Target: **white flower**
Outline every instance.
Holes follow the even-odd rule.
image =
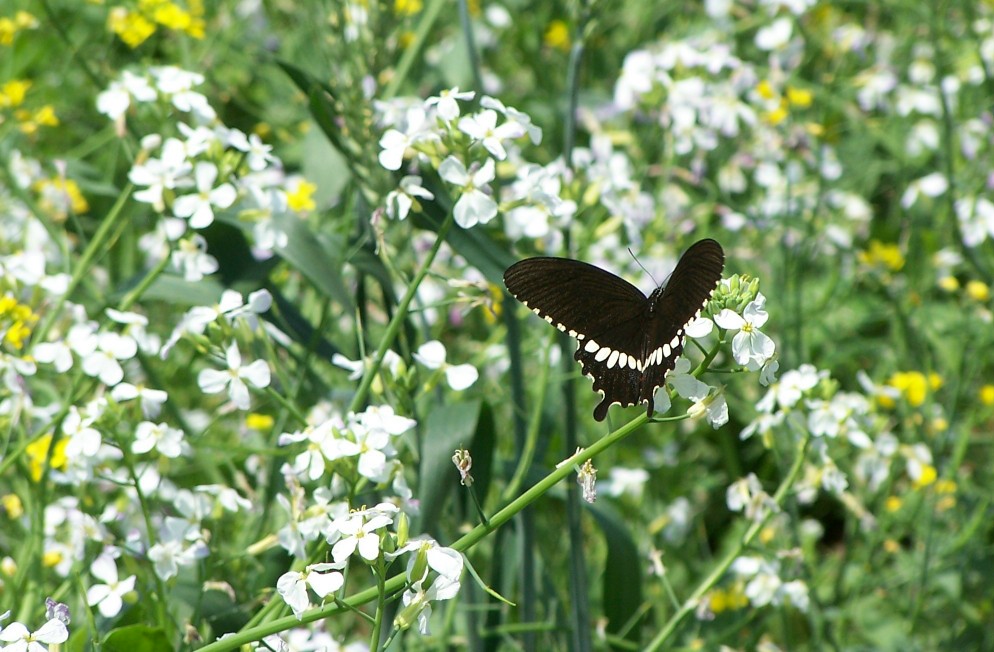
[[[217,166],[210,162],[202,161],[197,163],[194,169],[195,185],[196,192],[182,195],[176,198],[173,205],[173,212],[177,217],[188,218],[190,227],[197,229],[208,227],[214,220],[214,207],[225,209],[233,204],[237,195],[235,188],[229,182],[213,187],[219,173]]]
[[[963,243],[970,248],[977,246],[989,238],[994,238],[994,203],[983,197],[966,197],[955,201],[955,210],[962,232]]]
[[[410,538],[405,545],[393,552],[385,555],[388,560],[394,559],[405,553],[415,553],[409,559],[407,569],[407,576],[409,581],[423,580],[424,576],[414,578],[413,574],[419,556],[423,555],[427,564],[426,573],[428,568],[451,580],[458,580],[463,572],[464,560],[461,553],[453,549],[441,546],[432,538],[426,535]]]
[[[271,154],[272,146],[265,144],[258,135],[254,134],[247,136],[242,132],[236,129],[231,129],[227,135],[227,142],[232,147],[247,154],[247,165],[253,171],[258,172],[267,168],[268,164],[278,162],[277,158]]]
[[[119,403],[135,399],[139,399],[143,416],[147,418],[155,418],[159,414],[162,405],[168,398],[167,392],[146,387],[140,384],[136,386],[126,382],[121,382],[114,387],[111,392],[111,398]]]
[[[75,458],[81,456],[91,458],[97,455],[103,440],[100,434],[92,425],[95,419],[88,417],[84,418],[76,406],[70,406],[69,411],[63,421],[62,426],[63,433],[68,439],[65,451],[68,457]]]
[[[454,207],[455,221],[460,227],[467,229],[478,224],[487,224],[497,215],[497,205],[493,198],[479,188],[487,188],[487,184],[495,179],[495,165],[493,159],[489,159],[474,173],[470,174],[461,161],[451,155],[443,161],[439,167],[439,174],[442,179],[460,189],[461,193]]]
[[[393,523],[393,516],[397,511],[397,507],[388,503],[381,503],[373,508],[354,512],[343,518],[335,520],[333,528],[343,535],[341,539],[335,543],[332,549],[332,556],[336,563],[344,562],[357,550],[362,558],[368,561],[373,561],[378,557],[380,549],[380,537],[377,531]]]
[[[247,304],[239,292],[232,290],[224,290],[218,303],[212,306],[197,306],[189,310],[183,317],[162,349],[160,355],[164,358],[184,333],[202,334],[207,326],[223,316],[231,323],[237,318],[244,318],[252,330],[256,329],[258,322],[256,315],[264,313],[270,308],[272,301],[272,295],[265,289],[250,293]]]
[[[316,593],[319,597],[323,598],[341,588],[344,584],[344,576],[339,570],[342,566],[338,564],[324,563],[320,563],[307,566],[303,572],[288,571],[277,580],[277,590],[294,614],[299,619],[302,613],[311,607],[307,591],[308,587]]]
[[[427,99],[424,104],[425,108],[436,106],[437,115],[447,122],[451,122],[460,116],[460,109],[457,100],[469,101],[474,98],[476,92],[470,91],[466,91],[460,92],[458,86],[452,89],[442,90],[438,96],[434,96]]]
[[[724,309],[716,316],[714,321],[719,327],[732,331],[739,331],[733,339],[732,346],[734,360],[753,372],[759,370],[775,354],[775,345],[771,339],[759,330],[768,320],[768,314],[765,310],[765,298],[760,292],[754,301],[750,302],[745,309],[742,316],[728,309]]]
[[[171,427],[164,423],[157,424],[147,421],[143,421],[136,426],[135,439],[132,445],[132,453],[143,454],[155,449],[166,458],[178,458],[182,452],[182,447],[184,434],[181,430]]]
[[[608,479],[599,481],[597,487],[598,491],[612,497],[618,497],[627,493],[637,499],[641,497],[645,484],[649,479],[649,474],[645,469],[637,468],[614,467],[610,470]]]
[[[730,511],[737,512],[744,511],[749,520],[762,521],[770,511],[776,510],[776,504],[764,490],[755,474],[750,473],[747,477],[739,479],[730,485],[726,492],[726,503]]]
[[[104,617],[110,618],[119,614],[123,606],[122,597],[133,590],[136,580],[135,574],[119,582],[116,563],[111,555],[105,553],[100,555],[91,565],[90,571],[93,576],[105,583],[92,585],[87,591],[87,605],[92,606],[97,606]]]
[[[0,642],[8,643],[1,649],[5,652],[46,652],[47,648],[42,644],[60,644],[68,641],[68,628],[59,620],[53,617],[35,632],[30,632],[25,625],[19,622],[13,622],[0,632]]]
[[[406,124],[404,130],[396,129],[388,129],[380,139],[379,144],[382,149],[378,157],[379,162],[385,169],[393,171],[399,170],[403,163],[405,154],[410,147],[423,140],[434,137],[426,128],[426,121],[427,115],[423,106],[410,107],[406,113]]]
[[[203,279],[205,275],[213,274],[219,267],[217,260],[206,252],[207,245],[206,240],[197,233],[180,241],[177,248],[172,252],[171,263],[173,268],[181,272],[185,280],[191,282],[197,282]]]
[[[226,361],[229,369],[223,371],[208,369],[201,371],[198,377],[198,384],[205,393],[218,393],[227,388],[232,401],[238,409],[247,410],[250,406],[250,402],[248,388],[245,381],[258,388],[263,388],[268,386],[270,382],[270,370],[265,360],[257,360],[247,365],[242,365],[241,356],[236,344],[232,343],[226,351]]]
[[[57,372],[63,374],[73,366],[72,350],[66,342],[62,341],[56,342],[45,342],[37,344],[33,349],[33,356],[37,362],[52,364]]]
[[[416,421],[406,417],[396,415],[391,405],[370,406],[365,411],[354,416],[354,420],[362,426],[372,430],[381,430],[395,436],[405,433],[416,425]]]
[[[457,391],[466,389],[475,383],[479,376],[477,369],[470,364],[452,365],[446,363],[446,351],[444,345],[436,339],[421,345],[414,355],[415,359],[429,369],[443,369],[449,386]]]
[[[902,207],[906,209],[915,204],[921,194],[933,198],[943,195],[948,189],[949,185],[945,176],[940,172],[934,172],[910,183],[902,197],[901,202]]]
[[[792,20],[788,17],[782,17],[775,20],[768,26],[760,28],[757,32],[755,38],[755,44],[759,49],[767,51],[779,50],[786,46],[790,39],[792,32],[793,25]]]
[[[818,371],[813,365],[804,364],[796,370],[791,370],[784,373],[779,382],[772,384],[769,391],[757,405],[757,409],[763,412],[772,413],[777,405],[782,408],[792,408],[803,396],[807,392],[815,387],[823,377],[827,377],[827,371]]]
[[[421,186],[422,177],[414,175],[407,175],[402,178],[398,189],[391,191],[386,197],[386,212],[391,219],[403,220],[407,217],[417,198],[431,200],[435,198],[431,192]]]
[[[441,575],[434,579],[431,585],[426,591],[423,587],[424,580],[415,581],[405,592],[402,597],[402,601],[405,607],[398,615],[395,620],[395,626],[399,629],[405,629],[412,624],[413,618],[417,618],[419,632],[423,635],[430,635],[429,622],[432,610],[431,602],[451,599],[457,596],[461,583]]]
[[[131,359],[137,354],[138,348],[134,339],[128,336],[112,332],[104,332],[88,338],[73,349],[82,357],[82,368],[85,374],[95,377],[108,386],[112,386],[122,381],[124,375],[123,370],[119,361]]]
[[[508,156],[501,140],[512,140],[525,135],[525,129],[520,125],[512,121],[506,121],[498,127],[496,111],[488,109],[475,114],[461,118],[458,123],[458,129],[480,143],[492,155],[498,160],[503,160]]]
[[[131,104],[132,98],[137,102],[150,102],[155,100],[157,96],[155,89],[150,84],[147,78],[133,74],[129,71],[124,71],[121,80],[112,82],[106,91],[101,92],[97,98],[97,110],[101,113],[116,121],[121,119],[127,111]]]
[[[182,187],[190,183],[188,175],[193,170],[182,142],[174,138],[168,138],[163,146],[160,158],[149,158],[143,163],[134,165],[129,173],[129,180],[137,186],[144,186],[145,188],[134,193],[134,198],[138,201],[151,204],[156,211],[161,213],[165,210],[164,191]]]

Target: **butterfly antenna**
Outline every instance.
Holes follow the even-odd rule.
[[[633,259],[644,272],[649,275],[654,284],[658,285],[650,271],[644,267],[639,260],[635,255],[630,247],[627,250]]]

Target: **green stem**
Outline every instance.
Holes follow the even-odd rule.
[[[446,0],[430,0],[425,9],[411,43],[406,48],[397,65],[393,76],[383,91],[382,98],[386,100],[394,97],[401,85],[405,80],[416,58],[420,55],[435,22],[440,15],[443,8],[449,4]]]
[[[540,481],[491,517],[488,524],[481,524],[452,544],[451,548],[461,552],[465,552],[515,516],[565,478],[575,472],[574,468],[622,440],[646,424],[649,420],[644,413],[630,422],[567,459]],[[329,617],[375,599],[380,595],[388,595],[401,589],[407,581],[406,573],[402,571],[379,585],[359,592],[338,604],[331,604],[305,612],[299,618],[291,615],[240,632],[204,646],[199,652],[219,652],[235,649],[240,646],[261,639],[266,636]]]
[[[396,338],[407,316],[410,304],[420,284],[427,274],[454,220],[454,214],[450,212],[439,229],[437,238],[417,274],[410,284],[405,294],[399,303],[376,352],[369,368],[365,371],[360,385],[349,407],[349,411],[354,413],[363,406],[373,381],[377,375],[382,364],[385,354]]]
[[[124,296],[119,305],[118,309],[122,311],[128,311],[142,296],[145,292],[169,265],[171,258],[171,250],[153,267],[149,270],[141,281]]]
[[[684,619],[696,610],[703,596],[718,583],[732,564],[751,543],[761,531],[774,512],[771,508],[762,519],[753,522],[736,545],[731,548],[706,578],[700,583],[698,587],[669,620],[645,649],[649,652],[662,649]],[[810,438],[806,433],[798,443],[797,455],[787,475],[773,496],[774,503],[780,507],[799,476],[805,459]]]
[[[516,494],[531,466],[538,440],[541,424],[542,410],[537,408],[532,413],[524,443],[515,471],[507,486],[501,495],[504,502],[509,501]],[[534,403],[537,407],[543,405],[547,389],[550,364],[541,364],[540,369],[540,375],[537,382],[537,395]],[[543,353],[544,358],[548,358],[549,351],[547,348]]]
[[[378,594],[374,621],[370,639],[370,649],[376,652],[381,651],[381,635],[386,602],[386,595],[384,575],[385,569],[382,559],[378,562],[375,572]]]
[[[44,320],[34,332],[32,338],[32,342],[43,342],[48,332],[57,319],[61,315],[64,304],[73,294],[77,287],[88,274],[92,266],[102,251],[104,245],[109,239],[117,223],[122,217],[125,204],[131,194],[133,187],[130,183],[120,195],[108,214],[101,222],[99,227],[89,244],[82,254],[65,293],[60,296],[53,307],[48,311]]]

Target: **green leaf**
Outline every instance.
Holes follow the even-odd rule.
[[[299,271],[326,296],[331,298],[340,304],[346,314],[352,314],[354,310],[352,298],[342,279],[342,272],[344,265],[343,253],[348,249],[344,239],[330,234],[318,234],[312,231],[306,223],[296,219],[281,220],[280,227],[288,237],[287,245],[278,251],[284,260]]]
[[[155,628],[144,625],[131,625],[113,630],[108,634],[102,646],[103,652],[167,652],[175,648],[169,641],[164,631],[160,628]]]
[[[637,612],[642,602],[641,575],[643,565],[635,542],[626,524],[613,508],[602,503],[585,505],[594,517],[604,535],[608,550],[603,575],[603,597],[604,613],[608,620],[607,631],[613,634],[624,634],[627,639],[638,642],[639,638],[639,627],[634,627],[625,632],[620,631],[629,623],[631,616]]]
[[[476,451],[474,446],[478,425],[483,421],[493,422],[490,418],[481,421],[482,403],[477,401],[443,404],[436,407],[426,418],[422,447],[419,476],[422,483],[417,492],[421,499],[421,519],[418,529],[433,531],[448,497],[459,490],[459,474],[451,460],[454,451],[461,447],[469,449],[474,455],[474,471],[476,467]],[[481,447],[480,455],[487,456]]]

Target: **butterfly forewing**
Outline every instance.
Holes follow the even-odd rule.
[[[579,261],[557,258],[532,258],[515,263],[504,273],[505,284],[512,295],[545,319],[578,340],[578,347],[574,358],[580,362],[584,373],[593,379],[593,387],[605,397],[594,411],[595,420],[603,420],[611,403],[627,406],[645,402],[650,416],[653,409],[653,393],[661,386],[682,350],[686,327],[703,308],[721,277],[724,259],[720,245],[712,240],[702,240],[691,247],[683,256],[666,284],[647,298],[637,288],[613,274]]]
[[[612,331],[621,323],[637,318],[645,308],[647,299],[642,292],[622,278],[587,263],[563,258],[538,257],[519,261],[507,269],[504,275],[504,282],[510,293],[534,312],[573,337],[581,339]]]

